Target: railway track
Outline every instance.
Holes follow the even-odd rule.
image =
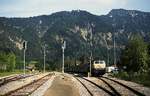
[[[77,78],[75,77],[77,81],[78,81],[83,85],[90,95],[90,96],[94,96],[92,92],[90,91],[86,85]]]
[[[4,95],[5,96],[29,96],[31,94],[38,88],[43,84],[49,79],[50,79],[51,75],[52,74],[49,74],[43,77],[28,84],[24,86],[22,86],[22,87],[12,91]]]
[[[112,86],[110,85],[112,84],[110,84],[104,80],[100,78],[97,79],[99,79],[105,83],[114,93],[116,96],[121,96],[121,94]]]
[[[116,96],[114,93],[104,87],[103,87],[92,81],[82,77],[76,77],[77,80],[84,86],[91,96]]]
[[[91,96],[145,96],[144,94],[139,92],[128,86],[123,84],[123,83],[117,81],[109,78],[107,77],[97,77],[99,78],[91,77],[94,79],[82,77],[75,77],[85,88],[90,95]]]
[[[132,93],[134,93],[134,95],[137,95],[137,96],[145,96],[146,95],[116,80],[107,77],[102,77],[97,79],[103,80],[103,81],[107,82],[109,84],[112,86],[112,85],[116,85],[114,83],[118,84],[120,86],[124,87],[126,89],[132,92]],[[113,82],[114,82],[114,83]]]
[[[4,78],[0,79],[0,87],[10,82],[14,81],[25,78],[32,76],[34,75],[29,74],[31,75],[27,75],[19,74],[21,75],[17,75]]]

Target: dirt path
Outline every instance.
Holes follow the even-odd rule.
[[[44,95],[45,96],[79,96],[79,92],[78,89],[77,89],[73,87],[71,79],[65,76],[61,75],[59,76],[57,76],[54,80],[52,86],[48,89]]]

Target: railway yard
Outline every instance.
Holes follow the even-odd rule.
[[[25,75],[17,74],[5,77],[0,78],[0,96],[46,96],[149,96],[150,92],[150,88],[142,86],[142,85],[135,83],[118,79],[117,78],[113,78],[109,76],[95,77],[87,77],[70,74],[57,72],[47,72],[47,73],[27,74]]]

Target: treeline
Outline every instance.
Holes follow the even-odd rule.
[[[21,56],[15,54],[15,52],[14,52],[9,48],[2,48],[4,49],[0,49],[0,72],[13,72],[19,70],[20,70],[20,71],[24,69],[23,55],[19,55]],[[32,68],[34,68],[36,70],[43,71],[43,66],[44,66],[43,62],[43,58],[41,58],[31,59],[26,56],[26,67],[27,69]],[[57,60],[51,61],[47,59],[46,60],[46,70],[61,70],[61,63],[62,65],[61,61],[63,60]]]
[[[128,73],[146,73],[150,72],[150,44],[146,43],[140,35],[133,35],[129,40],[124,50],[122,50],[120,57],[120,59],[118,65],[119,68],[122,69]],[[4,49],[0,49],[0,71],[12,71],[16,69],[23,69],[23,60],[22,56],[16,56],[15,53],[8,49],[2,50]],[[82,55],[84,56],[80,56],[77,58],[65,57],[65,68],[73,68],[81,64],[87,64],[89,59],[88,56]],[[46,70],[61,70],[62,66],[62,58],[61,58],[51,61],[47,58],[46,59]],[[39,58],[41,59],[36,59],[32,61],[34,61],[38,62],[34,64],[36,69],[39,70],[43,70],[43,58]],[[27,60],[26,65],[30,65],[32,60],[31,61]]]
[[[145,42],[144,42],[143,38],[139,35],[135,35],[131,37],[128,43],[125,48],[122,52],[120,59],[120,63],[118,63],[118,67],[123,70],[119,71],[119,73],[113,75],[119,78],[135,82],[140,83],[147,86],[150,86],[150,44]]]
[[[132,35],[130,39],[124,50],[122,52],[120,59],[120,64],[118,66],[124,69],[128,72],[141,72],[139,73],[147,72],[149,71],[150,63],[150,44],[146,43],[140,35]]]
[[[14,70],[16,66],[16,55],[14,53],[9,50],[1,50],[0,53],[0,71],[14,71]]]

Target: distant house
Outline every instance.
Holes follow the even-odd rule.
[[[31,65],[31,64],[28,66],[26,66],[26,69],[32,71],[36,70],[35,69],[35,65]]]
[[[34,71],[36,69],[35,64],[38,62],[34,61],[29,62],[29,65],[27,66],[26,67],[27,70]]]

